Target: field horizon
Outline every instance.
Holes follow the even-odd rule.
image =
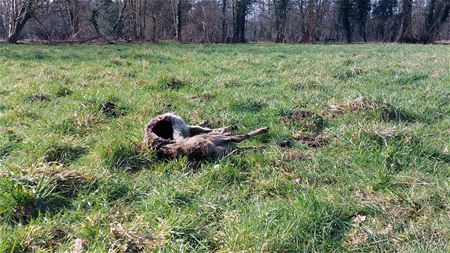
[[[0,44],[0,252],[341,252],[446,252],[450,250],[450,50],[444,45],[366,44],[274,44],[270,43],[232,44],[158,44],[52,46]],[[171,161],[158,160],[152,152],[143,145],[144,129],[149,119],[167,112],[174,112],[192,125],[208,119],[210,128],[239,125],[238,134],[262,127],[270,127],[270,132],[238,145],[252,148],[211,161],[192,162],[184,158]]]

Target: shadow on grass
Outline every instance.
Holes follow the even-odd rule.
[[[231,109],[237,112],[245,112],[256,113],[260,111],[268,105],[264,102],[252,100],[247,99],[249,100],[240,100],[231,104]]]
[[[28,224],[31,220],[41,216],[52,215],[71,206],[71,199],[77,196],[80,191],[87,190],[96,187],[96,181],[91,179],[86,178],[77,173],[71,172],[63,172],[54,174],[42,175],[38,180],[31,176],[10,178],[4,178],[0,179],[0,197],[3,201],[0,201],[0,219],[13,224]]]
[[[414,113],[407,111],[406,110],[397,108],[389,104],[383,104],[381,107],[382,116],[383,120],[388,121],[399,122],[403,122],[410,123],[418,121],[425,121],[420,116]]]
[[[142,146],[142,144],[138,144],[128,141],[115,140],[110,143],[106,145],[99,146],[98,150],[97,150],[104,165],[108,168],[112,170],[116,170],[137,171],[141,169],[145,166],[151,164],[152,159],[153,155]]]
[[[75,161],[79,158],[87,153],[87,148],[79,146],[74,146],[67,144],[63,144],[57,143],[49,146],[45,152],[43,161],[48,163],[53,162],[64,164],[69,164]]]

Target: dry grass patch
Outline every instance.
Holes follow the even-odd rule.
[[[304,143],[309,147],[314,148],[318,148],[326,145],[330,142],[331,136],[330,134],[326,133],[315,134],[304,132],[300,132],[294,136],[295,139],[300,141]]]
[[[112,222],[109,226],[110,233],[109,234],[110,245],[111,245],[110,249],[114,252],[144,252],[151,251],[156,245],[157,247],[155,240],[141,234],[131,229],[125,228],[121,223],[117,222]]]
[[[450,215],[450,207],[443,202],[442,205],[435,205],[429,203],[438,203],[444,200],[446,197],[438,194],[426,194],[426,187],[421,180],[412,182],[418,189],[415,194],[402,196],[359,190],[355,192],[355,198],[362,204],[375,208],[375,212],[370,214],[364,215],[365,219],[360,222],[353,222],[351,230],[347,233],[346,240],[350,247],[357,247],[363,245],[370,248],[387,249],[393,247],[398,247],[412,240],[425,240],[429,243],[435,243],[440,244],[445,243],[447,237],[450,230],[450,226],[446,229],[437,229],[436,224],[448,224],[447,220]],[[447,215],[443,211],[440,216],[435,216],[436,208],[447,210]]]
[[[341,80],[344,80],[349,78],[353,78],[359,75],[364,74],[370,72],[366,69],[365,69],[358,67],[353,67],[345,71],[340,72],[335,75],[335,78],[337,78]]]
[[[281,158],[282,160],[287,162],[292,161],[300,161],[309,160],[313,157],[313,153],[308,151],[304,151],[290,150],[289,151],[282,153]]]
[[[70,228],[64,227],[54,227],[46,228],[38,227],[30,225],[28,230],[23,241],[23,246],[27,251],[36,252],[43,252],[41,251],[53,252],[57,249],[59,245],[67,241],[69,237],[72,232]]]
[[[405,143],[411,143],[414,139],[411,133],[409,128],[400,125],[396,125],[387,123],[375,123],[371,124],[366,124],[364,125],[360,124],[360,129],[371,138],[379,141],[385,145],[387,145],[388,141],[394,140],[401,141]]]
[[[418,120],[417,116],[413,114],[403,110],[397,108],[385,102],[381,102],[362,96],[353,99],[349,99],[336,103],[331,104],[328,109],[322,111],[321,115],[332,117],[348,113],[365,112],[379,112],[383,120],[389,121],[413,122]]]
[[[305,118],[311,117],[311,116],[315,115],[315,113],[308,111],[300,110],[296,110],[287,115],[282,117],[282,120],[286,122],[297,121],[297,120],[301,120]]]

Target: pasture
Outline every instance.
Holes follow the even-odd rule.
[[[150,251],[173,252],[328,252],[359,251],[444,252],[450,249],[450,49],[443,45],[284,45],[262,44],[234,45],[201,45],[163,43],[151,45],[55,46],[0,45],[0,252],[61,252],[80,248],[88,252],[129,252]],[[175,112],[193,125],[208,118],[211,128],[238,124],[240,133],[267,126],[271,131],[241,144],[251,148],[216,160],[194,163],[183,158],[172,161],[160,161],[142,145],[144,127],[150,118],[165,112]]]

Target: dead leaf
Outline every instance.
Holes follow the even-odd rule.
[[[292,182],[299,183],[303,180],[300,178],[296,178],[292,180],[294,181]]]
[[[73,253],[79,253],[84,252],[84,251],[87,247],[87,241],[83,239],[77,238],[75,240],[70,252]]]
[[[357,223],[358,223],[358,224],[363,222],[365,221],[367,217],[365,215],[361,215],[357,214],[359,215],[353,217],[352,220],[352,222]]]

